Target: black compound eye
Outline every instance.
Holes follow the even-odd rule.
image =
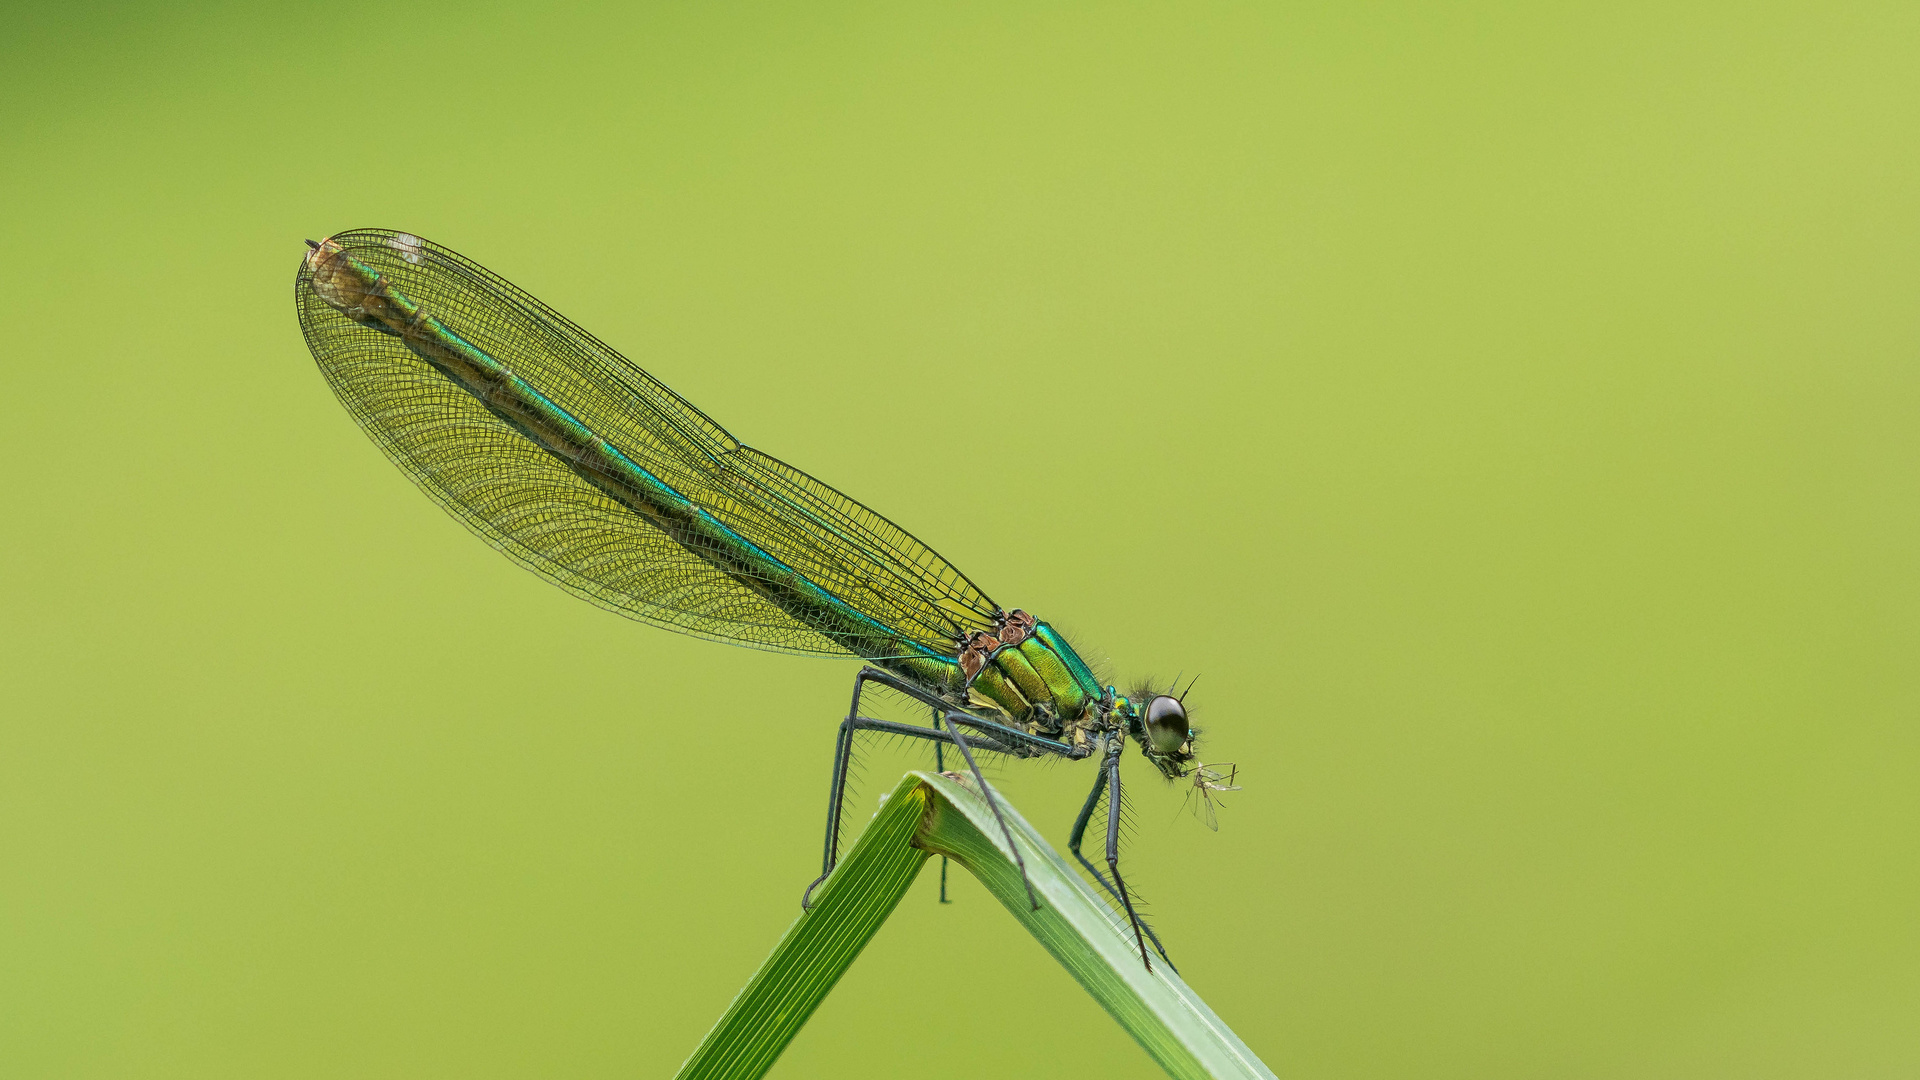
[[[1182,704],[1171,696],[1161,695],[1155,697],[1149,702],[1145,711],[1145,723],[1148,740],[1156,751],[1169,754],[1178,752],[1190,735],[1187,715]]]

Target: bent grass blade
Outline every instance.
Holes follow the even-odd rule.
[[[742,1080],[763,1076],[907,891],[929,853],[911,845],[929,801],[924,786],[910,775],[895,791],[815,895],[814,904],[793,923],[765,961],[677,1073],[679,1080]]]
[[[930,854],[943,854],[965,866],[1171,1076],[1183,1078],[1274,1078],[1258,1057],[1163,963],[1147,972],[1124,925],[1061,856],[1002,797],[998,800],[1025,858],[1028,878],[1041,898],[1040,910],[1030,910],[1022,878],[991,810],[971,786],[939,773],[909,772],[821,888],[813,909],[803,912],[678,1073],[680,1080],[752,1080],[763,1075],[896,906]]]

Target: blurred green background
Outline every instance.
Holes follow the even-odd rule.
[[[471,255],[610,341],[752,443],[820,475],[914,530],[999,598],[1059,622],[1126,677],[1200,672],[1196,716],[1248,786],[1210,835],[1129,757],[1138,824],[1128,864],[1187,978],[1282,1077],[1869,1077],[1920,1073],[1919,376],[1920,6],[1886,5],[913,6],[123,5],[10,8],[0,26],[0,348],[7,387],[0,474],[0,1070],[10,1077],[660,1077],[675,1068],[779,936],[815,870],[830,741],[854,665],[731,650],[616,619],[511,566],[431,505],[358,432],[312,368],[289,299],[302,239],[366,224],[406,228]],[[775,1076],[1156,1075],[1151,1063],[970,879],[940,908],[927,874],[777,1067]],[[1062,841],[1091,769],[1008,765],[999,775],[1017,805]],[[896,766],[878,759],[856,820]]]

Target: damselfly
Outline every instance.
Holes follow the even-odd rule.
[[[864,730],[891,733],[956,747],[1005,831],[1006,823],[974,759],[975,748],[1020,757],[1099,758],[1101,768],[1069,838],[1074,856],[1125,910],[1148,968],[1147,937],[1119,868],[1120,757],[1129,738],[1167,779],[1186,779],[1211,823],[1214,793],[1231,789],[1232,775],[1198,763],[1183,694],[1144,687],[1127,696],[1100,684],[1076,650],[1044,620],[994,604],[968,577],[894,523],[809,475],[736,440],[705,414],[553,309],[469,260],[410,234],[363,228],[309,244],[294,285],[305,340],[334,392],[375,443],[445,510],[510,558],[593,604],[672,630],[772,650],[864,659],[836,743],[821,877],[803,895],[803,904],[835,864],[854,735]],[[888,687],[932,710],[928,728],[863,716],[860,697],[871,683]],[[1105,873],[1081,853],[1083,837],[1104,793],[1106,800]]]

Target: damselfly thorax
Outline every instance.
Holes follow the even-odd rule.
[[[1112,728],[1115,696],[1102,688],[1082,658],[1052,627],[1018,608],[1002,618],[994,629],[977,631],[960,644],[957,657],[961,674],[967,679],[969,704],[1000,711],[1032,732],[1066,737],[1076,747],[1085,746],[1090,735]]]

